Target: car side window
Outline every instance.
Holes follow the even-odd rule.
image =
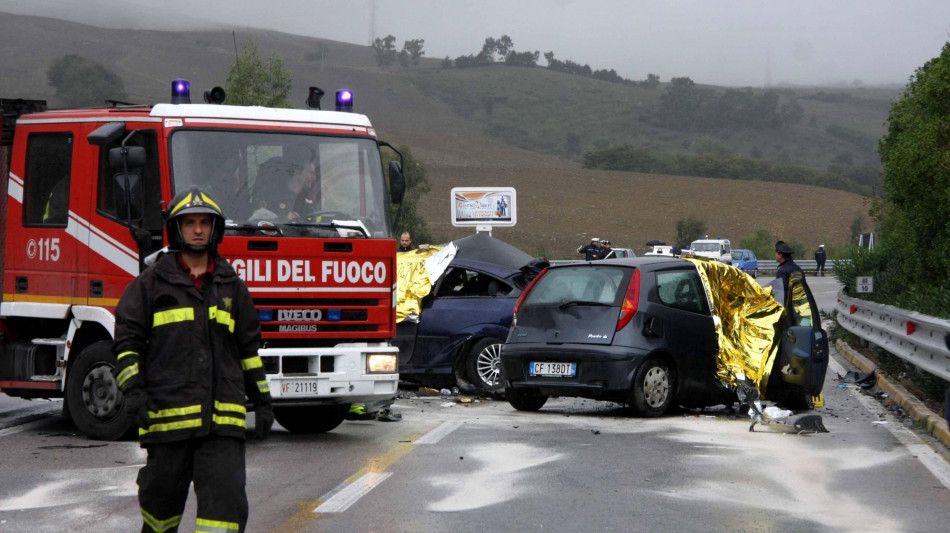
[[[490,275],[476,271],[462,268],[450,268],[443,277],[437,292],[437,297],[494,297],[505,296],[512,291],[512,287],[506,283]]]
[[[656,273],[657,281],[657,292],[660,302],[666,306],[686,311],[698,313],[708,313],[705,296],[703,292],[701,281],[697,273],[692,271],[662,271]]]

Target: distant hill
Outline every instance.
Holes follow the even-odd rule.
[[[811,247],[821,242],[835,247],[847,243],[854,218],[868,210],[862,195],[810,186],[588,170],[564,153],[567,132],[577,134],[584,150],[623,142],[685,152],[705,146],[820,168],[845,151],[854,164],[874,163],[873,148],[857,149],[882,135],[889,92],[857,89],[844,96],[829,90],[795,89],[806,119],[793,130],[772,135],[743,131],[717,135],[675,132],[658,127],[648,116],[662,91],[618,85],[535,68],[493,66],[469,69],[441,69],[439,59],[426,59],[418,69],[378,68],[369,47],[261,30],[250,31],[263,55],[280,54],[294,77],[292,100],[302,107],[308,87],[316,84],[329,92],[344,86],[356,92],[356,110],[369,116],[383,140],[409,146],[426,167],[432,188],[420,209],[438,240],[457,238],[472,230],[450,227],[449,191],[456,186],[514,186],[518,192],[518,226],[496,230],[493,234],[533,254],[555,258],[574,257],[574,249],[592,235],[611,239],[615,246],[632,247],[640,253],[649,239],[674,240],[676,221],[691,215],[704,221],[710,233],[733,239],[733,243],[763,227],[777,237],[797,240]],[[0,22],[4,45],[0,60],[0,97],[46,98],[55,106],[55,95],[46,82],[46,70],[52,61],[70,52],[99,61],[121,75],[130,100],[145,103],[167,101],[171,79],[189,78],[196,93],[224,82],[236,50],[231,30],[173,32],[106,29],[52,19],[3,13]],[[249,36],[247,29],[236,30],[238,45]]]

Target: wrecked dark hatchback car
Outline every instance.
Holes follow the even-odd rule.
[[[802,275],[792,277],[784,307],[773,298],[771,289],[765,289],[736,268],[712,261],[649,257],[552,266],[535,279],[519,299],[515,309],[515,318],[501,356],[507,399],[515,409],[528,411],[539,410],[551,396],[581,397],[627,403],[641,416],[660,416],[676,405],[695,407],[721,404],[732,405],[737,399],[738,382],[748,383],[758,396],[794,409],[810,408],[810,399],[821,391],[828,359],[827,334],[821,329],[818,309]]]
[[[453,241],[454,253],[445,269],[440,272],[419,305],[418,311],[397,323],[397,335],[393,342],[399,349],[399,372],[402,380],[437,386],[471,386],[480,390],[500,389],[499,366],[500,351],[510,327],[515,303],[528,282],[548,264],[544,261],[534,258],[519,249],[482,233]],[[400,254],[399,261],[404,261],[411,252]],[[399,269],[401,277],[406,271]]]

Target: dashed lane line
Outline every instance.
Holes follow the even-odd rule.
[[[435,444],[442,440],[445,437],[463,425],[464,421],[446,421],[439,426],[416,441],[416,444]]]
[[[393,474],[391,472],[379,473],[370,472],[365,474],[352,483],[346,483],[334,489],[333,496],[326,498],[324,502],[311,512],[315,513],[337,513],[344,512],[364,495],[380,484]]]
[[[344,511],[390,476],[391,472],[385,472],[390,466],[410,452],[419,444],[435,444],[463,424],[460,422],[451,422],[444,423],[418,438],[412,438],[407,442],[400,442],[388,452],[378,457],[371,458],[360,470],[329,492],[322,496],[320,500],[300,502],[297,512],[280,524],[271,529],[271,533],[291,533],[302,531],[307,525],[326,513],[338,513]]]

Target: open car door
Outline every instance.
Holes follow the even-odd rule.
[[[826,332],[822,329],[818,307],[801,272],[793,272],[789,278],[788,294],[784,295],[785,315],[782,322],[782,327],[779,358],[773,374],[781,377],[781,385],[774,392],[770,390],[770,395],[776,399],[784,398],[786,404],[793,408],[811,408],[810,398],[821,393],[829,358],[828,338]]]

